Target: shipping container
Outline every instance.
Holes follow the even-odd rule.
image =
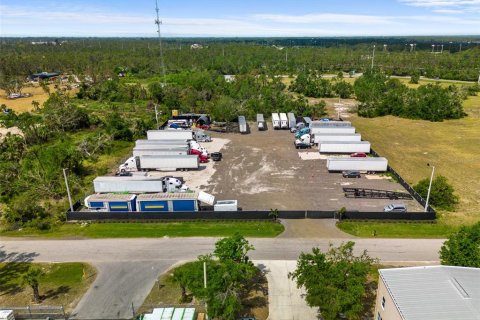
[[[314,135],[314,143],[317,144],[321,141],[361,141],[361,135],[359,134],[318,134]]]
[[[243,134],[248,133],[248,129],[246,120],[244,116],[239,116],[238,119],[239,128],[239,132]]]
[[[281,113],[279,114],[280,118],[280,128],[283,129],[288,129],[288,119],[286,113]]]
[[[366,141],[319,141],[318,143],[319,153],[351,153],[358,152],[369,153],[371,148],[370,142]]]
[[[173,155],[186,155],[190,154],[190,148],[186,146],[185,147],[165,148],[161,148],[163,147],[158,148],[154,146],[147,146],[147,148],[144,146],[141,147],[135,147],[132,152],[133,156],[133,157],[137,157],[150,155],[154,156]]]
[[[94,194],[89,196],[85,198],[84,203],[85,207],[91,210],[109,212],[129,212],[136,211],[136,203],[135,201],[137,196],[133,194],[110,194]]]
[[[186,193],[166,193],[148,194],[144,194],[138,195],[136,201],[137,211],[142,212],[166,212],[189,211],[198,211],[198,192],[188,192]]]
[[[265,122],[263,114],[257,114],[256,118],[257,120],[257,124],[258,130],[265,130],[266,128]]]
[[[293,112],[291,112],[287,114],[288,122],[288,128],[295,128],[297,121],[296,123],[296,119],[295,116]]]
[[[194,139],[194,135],[192,130],[148,130],[147,133],[147,139],[150,140],[190,140]]]
[[[334,127],[350,127],[352,126],[350,121],[312,121],[310,124],[310,128],[315,128]]]
[[[272,127],[275,129],[279,129],[280,127],[280,118],[278,113],[272,113]]]
[[[315,135],[318,134],[354,134],[355,132],[355,128],[353,127],[318,127],[316,128],[311,128],[311,134]]]
[[[383,172],[387,171],[388,162],[386,158],[380,157],[353,158],[352,158],[328,157],[326,163],[328,171],[350,171],[373,172]]]

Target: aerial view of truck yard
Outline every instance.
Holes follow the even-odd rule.
[[[3,0],[0,6],[0,320],[30,319],[241,320],[403,320],[480,319],[480,32],[480,6],[477,1],[385,0],[380,3],[348,0],[312,2],[308,0],[245,2],[139,0],[133,1],[52,0],[48,2]]]

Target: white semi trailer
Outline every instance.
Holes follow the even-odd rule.
[[[371,148],[370,142],[366,141],[320,141],[318,143],[319,153],[353,153],[357,152],[368,153],[370,152],[370,146]]]
[[[361,134],[317,134],[315,135],[314,136],[314,143],[317,144],[321,141],[361,141]]]
[[[183,147],[169,148],[155,148],[155,146],[147,147],[148,148],[138,147],[133,148],[133,157],[149,155],[155,155],[159,156],[164,155],[186,155],[190,154],[190,148],[187,146]]]
[[[287,115],[288,121],[288,128],[295,128],[297,123],[295,116],[293,112],[289,112]]]
[[[381,157],[351,158],[329,157],[326,164],[328,171],[334,172],[337,171],[350,171],[373,172],[383,172],[387,171],[388,162],[386,158]]]
[[[148,130],[147,133],[147,139],[150,140],[190,140],[194,139],[194,132],[191,130]]]
[[[350,121],[312,121],[310,124],[310,128],[330,127],[350,127],[352,126]]]
[[[154,178],[142,176],[99,176],[93,180],[93,182],[95,193],[112,193],[117,192],[140,193],[174,192],[183,186],[183,181],[177,178],[171,177]]]
[[[243,134],[248,133],[247,124],[246,120],[244,116],[239,116],[238,119],[239,128],[239,132]]]
[[[280,113],[280,128],[282,129],[286,129],[290,128],[288,126],[288,119],[286,113]]]
[[[258,131],[259,130],[265,130],[266,128],[265,122],[263,114],[257,114],[256,116],[257,122]]]
[[[145,146],[167,146],[171,147],[178,146],[185,146],[189,144],[189,140],[177,140],[179,139],[171,140],[150,140],[142,139],[140,140],[136,140],[135,145],[136,147]]]
[[[198,155],[164,155],[166,156],[144,155],[146,156],[132,157],[126,160],[126,162],[119,166],[119,172],[134,171],[147,171],[152,170],[169,171],[193,169],[198,169],[199,165],[199,159]]]
[[[280,129],[280,118],[278,113],[272,113],[272,127],[275,129]]]
[[[310,133],[314,135],[319,134],[354,134],[355,132],[355,128],[353,127],[316,127],[312,128]]]

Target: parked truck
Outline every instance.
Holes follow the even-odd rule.
[[[296,124],[297,124],[295,116],[293,112],[289,112],[287,115],[288,123],[288,128],[295,128]]]
[[[194,133],[194,137],[197,142],[211,142],[212,140],[210,136],[203,130],[195,130]]]
[[[183,184],[181,179],[173,177],[168,177],[156,178],[141,176],[137,176],[101,176],[97,177],[93,180],[94,190],[97,193],[113,193],[117,192],[138,193],[147,193],[152,192],[156,193],[163,192],[172,192],[179,191]]]
[[[257,124],[258,130],[262,131],[267,129],[266,128],[264,117],[263,114],[257,114],[256,118],[257,120]]]
[[[382,157],[351,158],[329,157],[328,156],[326,165],[328,170],[332,172],[345,171],[375,172],[383,172],[387,171],[388,163],[387,159]]]
[[[280,129],[280,118],[278,113],[272,113],[272,127],[275,129]]]
[[[144,155],[146,156],[132,157],[126,160],[123,164],[119,166],[119,172],[138,171],[148,171],[153,170],[170,171],[174,171],[178,169],[183,170],[194,169],[198,169],[200,160],[198,155],[165,155],[167,156]]]
[[[311,134],[315,135],[320,134],[354,134],[355,132],[355,128],[353,127],[313,127],[315,128],[311,128]]]
[[[281,113],[279,114],[280,118],[280,128],[283,129],[288,129],[288,119],[286,113]]]
[[[249,133],[248,132],[247,123],[245,117],[243,116],[239,116],[238,118],[239,128],[239,132],[243,134]]]
[[[361,135],[359,134],[315,134],[313,139],[315,144],[317,144],[321,141],[361,141]]]
[[[310,134],[306,134],[302,136],[294,141],[294,144],[297,149],[306,148],[311,148],[312,146],[311,138]]]
[[[192,130],[148,130],[147,133],[147,139],[150,140],[190,140],[194,139],[194,134]]]
[[[349,154],[357,152],[370,153],[370,142],[366,141],[319,141],[318,144],[319,152],[322,153],[349,153]]]
[[[297,139],[306,134],[310,134],[310,128],[306,127],[304,127],[295,132],[295,138]]]

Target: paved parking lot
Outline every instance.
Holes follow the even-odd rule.
[[[244,135],[233,133],[211,133],[213,138],[220,138],[229,140],[221,150],[223,154],[223,160],[214,164],[213,175],[199,187],[204,191],[214,194],[218,200],[237,199],[244,210],[267,210],[274,208],[285,210],[337,210],[342,207],[352,210],[365,211],[381,211],[385,205],[392,203],[392,200],[366,199],[349,199],[344,196],[342,187],[357,187],[406,192],[400,184],[384,179],[368,179],[363,176],[359,179],[343,178],[340,173],[329,173],[326,168],[326,160],[321,159],[303,160],[299,155],[299,151],[293,145],[293,134],[286,130],[276,130],[258,131],[255,125],[251,125],[251,133]],[[421,210],[421,206],[415,201],[407,201],[401,200],[394,203],[405,203],[410,211]],[[185,178],[188,185],[188,174]],[[316,151],[312,148],[309,152]]]

